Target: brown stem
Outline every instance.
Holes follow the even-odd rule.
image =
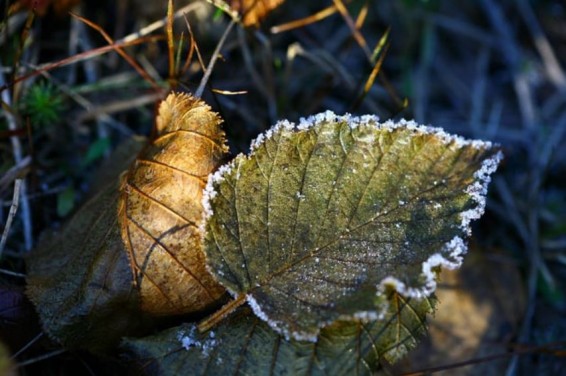
[[[209,330],[216,325],[242,305],[246,302],[246,294],[241,294],[235,299],[226,304],[221,308],[217,311],[205,319],[201,321],[198,325],[198,329],[201,333],[205,332]]]

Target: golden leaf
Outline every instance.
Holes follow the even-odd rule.
[[[220,165],[227,150],[219,116],[200,100],[189,95],[173,93],[161,103],[157,120],[157,136],[142,152],[122,180],[120,203],[122,216],[120,220],[122,238],[129,255],[135,283],[140,291],[143,312],[161,315],[186,313],[201,310],[221,297],[225,291],[206,270],[199,227],[202,213],[202,191],[205,186],[208,175]]]
[[[228,2],[232,8],[242,14],[242,21],[245,26],[256,26],[274,9],[284,2],[284,0],[232,0]]]

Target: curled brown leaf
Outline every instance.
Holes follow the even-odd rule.
[[[129,255],[135,283],[141,292],[142,311],[160,315],[177,314],[201,310],[219,299],[225,291],[206,270],[199,231],[202,209],[202,191],[205,186],[208,175],[220,165],[227,151],[220,117],[199,99],[185,94],[171,94],[161,104],[157,121],[157,135],[141,153],[122,181],[120,202],[124,209],[120,222],[123,240]]]
[[[274,9],[283,3],[285,0],[230,0],[228,2],[233,9],[239,12],[242,16],[242,21],[245,26],[256,26]]]

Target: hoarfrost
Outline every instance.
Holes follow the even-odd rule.
[[[285,120],[280,121],[264,133],[258,135],[251,145],[252,153],[274,137],[281,136],[287,137],[289,132],[298,131],[306,131],[322,123],[329,122],[346,122],[351,129],[355,129],[361,126],[369,126],[379,130],[392,132],[398,129],[406,129],[414,133],[410,136],[426,134],[434,135],[446,145],[452,148],[458,148],[469,146],[479,149],[488,149],[492,147],[492,143],[476,140],[470,140],[446,133],[443,129],[418,124],[414,121],[405,119],[395,122],[391,120],[380,123],[378,117],[371,115],[365,115],[358,117],[347,114],[339,116],[330,111],[326,111],[306,118],[301,118],[298,125]],[[430,256],[421,266],[421,276],[424,282],[422,286],[412,287],[394,276],[389,276],[383,279],[377,286],[379,291],[383,291],[387,287],[392,287],[401,294],[408,297],[421,298],[428,296],[436,289],[436,269],[440,267],[451,269],[458,268],[462,262],[462,256],[466,251],[466,246],[460,237],[455,237],[444,245],[438,252]],[[480,217],[483,213],[485,206],[485,197],[491,174],[495,171],[502,156],[500,152],[493,157],[483,162],[481,168],[474,174],[475,182],[466,188],[465,192],[477,203],[474,208],[460,214],[460,228],[464,230],[464,234],[469,234],[471,221]],[[312,333],[303,333],[291,332],[284,322],[280,322],[273,320],[264,312],[259,304],[251,294],[247,294],[246,299],[256,316],[267,323],[273,329],[288,339],[292,337],[298,340],[316,341],[317,335]],[[203,195],[204,220],[201,228],[204,229],[204,222],[214,214],[211,204],[217,193],[214,187],[225,179],[235,166],[234,161],[220,168],[210,176]],[[353,317],[363,320],[374,320],[382,317],[381,313],[366,311],[354,313]],[[192,336],[180,338],[184,348],[199,347],[198,341],[195,342]],[[305,198],[301,192],[297,192],[296,197],[300,200]],[[440,209],[441,205],[437,202],[433,208]],[[403,206],[407,203],[399,199],[399,205]],[[234,297],[238,294],[228,289]],[[399,223],[395,223],[396,228],[401,227]],[[208,340],[215,341],[214,335]],[[384,211],[381,215],[386,215],[388,211]],[[319,262],[319,258],[315,258],[315,262]],[[443,178],[442,184],[447,184]],[[435,186],[441,182],[435,181]],[[330,183],[335,186],[336,181]]]
[[[199,349],[203,357],[207,357],[214,348],[218,345],[218,341],[214,332],[210,331],[207,338],[199,340],[197,338],[197,331],[195,326],[192,326],[188,332],[182,330],[177,333],[177,340],[181,342],[181,346],[188,351],[193,348]]]
[[[235,165],[234,160],[228,163],[219,167],[217,171],[209,175],[208,178],[207,183],[203,191],[202,203],[203,211],[203,216],[205,220],[209,218],[213,215],[213,210],[210,202],[216,197],[217,193],[215,186],[221,183],[225,179],[225,175],[229,173],[233,169]]]
[[[471,146],[475,148],[492,148],[492,142],[477,140],[469,140],[459,136],[450,134],[446,132],[441,128],[428,126],[419,124],[413,120],[408,120],[402,119],[396,122],[390,120],[380,123],[378,117],[374,115],[368,115],[354,116],[348,113],[341,115],[337,115],[333,112],[328,110],[305,118],[300,118],[299,122],[297,125],[287,120],[281,120],[264,133],[260,134],[252,141],[250,149],[252,152],[257,149],[274,135],[282,130],[291,131],[296,130],[301,131],[305,131],[319,124],[326,122],[346,122],[352,130],[362,126],[372,125],[377,129],[391,132],[400,128],[405,128],[415,133],[415,135],[422,134],[432,134],[438,137],[446,144],[452,144],[458,148],[466,146]]]
[[[502,158],[502,153],[500,151],[492,157],[483,161],[481,168],[473,174],[477,180],[466,188],[465,191],[475,202],[475,207],[460,214],[461,223],[460,226],[469,236],[471,233],[471,229],[470,225],[471,221],[478,219],[482,216],[485,210],[487,189],[488,185],[491,180],[491,176],[490,175],[496,171],[498,165]]]
[[[441,251],[430,256],[422,265],[422,275],[424,282],[421,287],[414,287],[408,286],[396,277],[390,276],[383,279],[378,286],[378,291],[382,294],[387,287],[391,287],[403,296],[412,298],[421,299],[430,295],[435,291],[437,286],[435,268],[442,267],[451,270],[457,269],[461,266],[463,259],[463,255],[468,251],[463,239],[457,236],[443,246]]]
[[[253,151],[259,148],[259,146],[263,144],[264,140],[264,134],[262,133],[260,133],[256,138],[252,140],[250,146],[250,150]]]
[[[356,312],[352,317],[355,319],[359,320],[364,323],[366,323],[382,319],[383,317],[383,313],[379,313],[375,311],[359,311],[361,312]]]
[[[272,138],[276,134],[283,130],[289,131],[293,131],[295,127],[295,124],[286,120],[281,120],[278,122],[264,133],[260,134],[251,142],[250,147],[251,152],[257,149],[268,140]]]
[[[251,294],[246,294],[246,300],[256,316],[265,322],[274,330],[283,336],[288,340],[292,337],[297,340],[302,341],[317,342],[317,334],[297,332],[289,332],[286,327],[285,323],[280,322],[270,319],[267,314],[263,311],[258,303],[255,299]]]

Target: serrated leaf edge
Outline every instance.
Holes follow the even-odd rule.
[[[397,122],[389,120],[380,124],[378,116],[372,115],[352,116],[351,114],[337,115],[331,111],[325,111],[300,120],[298,125],[287,120],[282,120],[252,141],[248,155],[240,153],[230,162],[222,166],[215,172],[209,175],[202,199],[203,209],[203,218],[200,226],[203,242],[206,235],[206,223],[214,214],[211,203],[217,194],[214,186],[221,183],[236,165],[236,161],[241,158],[248,158],[259,148],[276,134],[282,131],[293,132],[307,131],[311,128],[323,122],[345,122],[353,129],[365,125],[373,125],[378,130],[393,131],[400,128],[405,128],[418,134],[433,135],[439,138],[445,145],[454,144],[458,149],[468,146],[478,149],[491,149],[500,145],[488,141],[469,139],[448,133],[441,128],[422,125],[412,120],[401,119]],[[439,252],[432,255],[422,263],[422,279],[424,284],[420,287],[408,286],[396,277],[386,276],[377,286],[377,294],[383,296],[388,288],[392,288],[405,298],[423,299],[431,296],[437,288],[436,276],[439,268],[451,270],[457,269],[462,265],[463,257],[467,251],[467,245],[461,237],[457,236],[446,243]],[[480,168],[473,175],[476,180],[464,190],[475,203],[474,207],[460,214],[460,228],[467,236],[471,235],[471,222],[481,217],[485,211],[487,187],[503,156],[500,150],[491,157],[484,160]],[[291,337],[300,340],[316,342],[321,329],[335,321],[319,323],[317,334],[288,332],[283,324],[270,319],[261,308],[253,296],[246,294],[246,300],[257,317],[268,323],[270,327],[287,339]],[[382,319],[389,306],[386,301],[377,311],[361,311],[347,317],[341,315],[340,320],[357,319],[372,321]],[[231,295],[236,298],[240,295],[225,286]],[[214,277],[216,271],[211,269],[207,261],[207,269]]]

